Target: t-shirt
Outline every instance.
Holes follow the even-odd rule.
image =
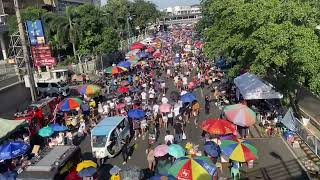
[[[165,88],[165,82],[162,82],[161,84],[161,88]]]
[[[168,99],[165,97],[163,97],[161,101],[162,101],[163,105],[164,104],[168,103]]]
[[[167,134],[164,138],[165,142],[166,145],[168,142],[169,140],[171,144],[173,144],[174,138],[174,136],[170,134],[168,136]]]
[[[182,128],[182,124],[180,122],[176,122],[174,126],[175,132],[177,134],[182,134],[183,132]]]
[[[187,85],[188,84],[187,80],[188,82],[187,77],[183,77],[182,79],[183,85]]]
[[[157,104],[153,105],[153,111],[156,113],[160,112],[159,111],[159,106],[160,105]]]
[[[145,100],[146,99],[146,95],[148,95],[144,92],[141,93],[141,98]]]

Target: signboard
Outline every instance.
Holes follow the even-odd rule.
[[[51,47],[48,45],[39,45],[37,46],[32,46],[31,49],[33,60],[34,66],[49,66],[56,65],[56,60],[52,55]]]
[[[27,30],[29,38],[30,43],[32,46],[41,44],[45,44],[44,32],[43,28],[42,23],[40,20],[37,20],[33,21],[28,21],[26,22],[27,28]]]

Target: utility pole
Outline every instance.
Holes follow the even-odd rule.
[[[22,46],[23,54],[27,70],[28,78],[29,78],[31,97],[32,97],[32,101],[36,101],[37,97],[37,93],[36,92],[34,78],[32,69],[30,63],[30,61],[28,53],[27,45],[25,37],[25,33],[23,24],[20,13],[18,2],[18,0],[14,0],[14,5],[19,31]]]

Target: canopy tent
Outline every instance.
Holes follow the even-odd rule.
[[[285,115],[281,120],[280,118],[280,122],[284,125],[290,130],[294,132],[300,131],[299,130],[301,126],[301,123],[299,121],[295,116],[293,112],[292,108],[289,108],[289,109]]]
[[[27,125],[27,121],[23,120],[11,120],[0,118],[0,139],[1,139],[9,135],[19,128],[25,126],[23,125]]]
[[[235,86],[236,84],[237,89],[242,96],[245,100],[262,99],[280,99],[284,96],[278,92],[276,92],[271,84],[264,82],[259,78],[255,75],[248,72],[244,74],[235,78],[234,81]],[[238,97],[238,92],[237,95]]]

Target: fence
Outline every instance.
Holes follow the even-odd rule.
[[[3,80],[4,80],[17,75],[16,70],[16,69],[15,65],[3,63],[0,63],[0,81]]]
[[[297,131],[297,135],[304,141],[313,152],[316,155],[320,158],[320,151],[319,153],[320,147],[320,139],[312,132],[305,126],[304,125],[301,121],[296,118]]]

